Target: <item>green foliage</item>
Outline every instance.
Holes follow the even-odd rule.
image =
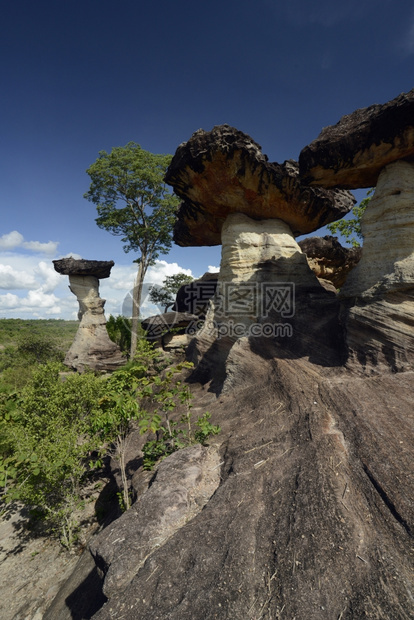
[[[183,273],[178,273],[171,276],[168,276],[164,279],[162,287],[154,287],[151,289],[149,297],[152,302],[158,305],[164,306],[164,311],[167,312],[168,307],[173,304],[174,304],[176,295],[181,286],[185,284],[188,284],[193,281],[193,278]]]
[[[23,388],[31,376],[33,371],[39,363],[45,363],[49,361],[62,361],[64,358],[64,352],[57,338],[51,335],[47,331],[39,329],[37,325],[32,324],[29,328],[21,327],[17,332],[13,332],[14,345],[6,345],[0,351],[0,371],[3,384],[8,385],[10,388],[17,389]]]
[[[191,420],[191,394],[189,388],[179,377],[180,373],[191,365],[187,363],[165,368],[169,361],[144,339],[139,339],[135,359],[108,377],[87,373],[82,374],[72,373],[60,376],[60,363],[52,362],[37,366],[26,386],[18,391],[0,383],[0,498],[3,503],[17,500],[26,505],[44,524],[48,531],[58,536],[64,546],[69,548],[74,544],[79,526],[79,516],[82,506],[82,489],[94,471],[101,467],[104,456],[109,454],[118,461],[122,482],[119,497],[121,507],[127,510],[131,502],[126,471],[126,458],[131,422],[137,423],[142,433],[152,432],[157,437],[147,442],[144,452],[145,467],[152,467],[156,460],[194,442],[204,443],[208,437],[218,433],[220,429],[210,424],[208,412],[198,419],[192,429]],[[185,409],[179,420],[172,418],[178,405]]]
[[[164,378],[157,377],[152,387],[154,400],[159,406],[155,413],[143,417],[139,423],[142,432],[150,432],[157,435],[157,439],[148,441],[143,448],[143,467],[148,470],[152,469],[157,461],[180,449],[195,443],[200,443],[204,445],[208,438],[220,432],[220,427],[212,425],[209,421],[211,416],[208,412],[198,418],[195,425],[198,429],[193,429],[192,424],[191,403],[192,395],[188,386],[178,379],[174,381],[173,374],[181,371],[183,367],[188,368],[193,365],[186,363],[172,368],[166,373]],[[178,421],[171,418],[172,413],[179,403],[185,405],[185,411]]]
[[[170,193],[164,181],[165,172],[171,160],[171,156],[154,154],[144,150],[137,143],[129,142],[126,146],[113,148],[111,152],[101,151],[96,162],[88,168],[87,172],[91,179],[91,185],[84,197],[95,204],[98,212],[97,225],[122,238],[125,251],[139,252],[152,262],[171,247],[171,234],[174,221],[174,213],[179,202],[177,198]]]
[[[129,352],[131,344],[131,320],[124,316],[116,316],[110,315],[106,323],[107,332],[111,340],[120,346],[121,351],[126,353]]]
[[[39,335],[58,343],[62,350],[67,350],[72,342],[79,325],[79,321],[69,321],[54,319],[38,319],[34,320],[12,319],[0,319],[0,344],[7,345],[14,345],[25,335],[35,332]]]
[[[59,376],[60,365],[52,362],[39,367],[20,395],[10,394],[2,400],[0,411],[0,426],[3,436],[0,458],[0,484],[3,489],[3,500],[20,500],[43,519],[51,531],[59,533],[62,543],[67,547],[71,546],[76,536],[77,524],[74,513],[81,506],[80,489],[87,476],[91,452],[97,447],[91,423],[103,390],[103,382],[92,374],[70,375],[63,382]]]
[[[344,219],[332,223],[326,226],[334,234],[339,232],[346,240],[346,242],[350,244],[354,247],[359,247],[360,243],[358,239],[362,240],[363,236],[361,230],[361,219],[371,199],[371,195],[374,190],[370,189],[367,193],[367,197],[361,201],[359,205],[354,206],[351,212],[353,216],[352,218]]]

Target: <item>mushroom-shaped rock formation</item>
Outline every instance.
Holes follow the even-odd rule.
[[[237,339],[265,334],[270,338],[280,335],[284,338],[292,335],[295,306],[301,294],[317,296],[326,294],[311,270],[294,237],[314,230],[345,215],[355,203],[352,194],[343,190],[325,190],[301,185],[296,162],[290,161],[283,164],[269,163],[257,144],[247,135],[226,125],[216,127],[211,132],[197,131],[187,143],[180,145],[166,174],[166,180],[184,201],[177,215],[174,238],[179,245],[190,246],[222,244],[222,258],[216,293],[211,301],[205,324],[192,343],[191,359],[199,363],[209,349],[216,355],[213,342],[225,356]],[[282,322],[278,333],[276,324],[281,317],[290,319],[291,323]],[[297,337],[302,329],[296,329]]]
[[[99,295],[99,279],[109,277],[114,261],[99,261],[68,258],[53,261],[55,270],[60,274],[69,276],[69,287],[72,293],[76,295],[79,305],[79,311],[78,316],[80,323],[76,336],[64,360],[64,364],[80,372],[87,368],[106,371],[114,370],[123,365],[126,361],[117,345],[111,341],[107,333],[104,309],[105,300],[101,299]]]
[[[377,104],[357,110],[341,118],[336,125],[325,127],[316,140],[302,150],[299,157],[300,173],[304,183],[327,188],[337,187],[351,189],[376,186],[379,175],[384,167],[391,163],[401,159],[414,161],[414,89],[383,105]]]
[[[241,213],[258,220],[279,218],[287,223],[294,235],[306,234],[342,217],[352,208],[354,200],[349,192],[308,187],[301,183],[296,162],[290,160],[282,164],[268,162],[267,156],[263,155],[260,146],[244,133],[227,125],[221,125],[208,132],[201,130],[195,132],[189,141],[179,146],[167,171],[166,182],[173,186],[175,193],[184,200],[180,207],[174,233],[174,240],[180,246],[220,245],[221,241],[221,229],[228,215],[235,213]]]
[[[414,290],[414,89],[383,105],[374,105],[345,116],[334,126],[325,128],[317,139],[301,151],[299,162],[303,181],[328,187],[336,186],[350,188],[376,186],[376,190],[361,220],[361,227],[364,240],[362,258],[357,266],[350,274],[340,294],[350,308],[347,322],[348,346],[361,359],[376,365],[382,361],[396,370],[406,367],[414,357],[412,306]]]
[[[345,247],[340,244],[337,237],[328,236],[322,237],[308,237],[299,242],[302,252],[306,254],[308,263],[315,275],[321,280],[330,282],[337,289],[343,286],[347,278],[348,274],[358,263],[361,257],[362,251],[361,247]]]

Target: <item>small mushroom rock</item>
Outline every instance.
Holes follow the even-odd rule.
[[[60,274],[69,276],[69,287],[72,293],[76,295],[79,305],[78,316],[80,323],[75,339],[65,357],[64,364],[80,372],[88,368],[95,370],[107,371],[114,370],[125,364],[125,359],[122,355],[118,345],[111,341],[107,333],[104,309],[105,300],[101,299],[99,295],[99,279],[109,277],[114,261],[98,261],[68,258],[53,261],[55,270]]]

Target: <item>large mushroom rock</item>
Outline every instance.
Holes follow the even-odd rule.
[[[301,174],[306,182],[322,185],[328,188],[334,185],[350,188],[376,186],[376,190],[363,215],[361,225],[364,242],[361,261],[350,274],[341,292],[345,309],[343,319],[346,327],[350,358],[355,357],[373,365],[386,364],[394,371],[408,366],[414,362],[412,306],[414,279],[414,89],[383,105],[377,105],[357,111],[341,119],[337,125],[324,129],[318,139],[302,151],[299,158]]]
[[[126,361],[117,345],[110,340],[106,328],[106,321],[104,313],[105,300],[101,299],[99,295],[99,279],[109,277],[114,261],[98,261],[68,258],[53,261],[55,270],[60,274],[69,276],[69,287],[72,293],[76,295],[79,305],[78,316],[80,323],[75,339],[66,355],[64,364],[82,373],[86,368],[105,371],[114,370],[123,365]]]
[[[235,341],[244,336],[253,337],[252,328],[268,318],[270,312],[268,300],[273,300],[277,313],[289,314],[292,302],[305,291],[307,295],[322,295],[326,293],[310,269],[294,237],[314,230],[325,224],[340,218],[350,210],[355,201],[350,192],[307,187],[301,184],[296,163],[292,161],[283,164],[269,163],[258,145],[247,135],[227,125],[214,127],[211,132],[197,131],[187,143],[179,146],[166,175],[166,180],[185,201],[178,212],[174,235],[175,240],[179,245],[190,246],[222,244],[222,258],[216,293],[211,301],[204,326],[192,342],[189,357],[201,368],[204,357],[224,360]],[[280,329],[284,337],[291,333],[292,327],[283,324]],[[257,331],[263,331],[264,327],[258,326]]]
[[[302,150],[299,157],[300,173],[304,183],[327,188],[337,187],[352,189],[367,187],[374,187],[383,168],[392,162],[403,159],[413,161],[414,153],[414,89],[409,92],[401,95],[386,104],[376,104],[366,108],[359,109],[341,118],[336,125],[325,127],[316,140]]]
[[[221,229],[228,215],[234,213],[243,213],[255,219],[280,219],[287,223],[294,235],[306,234],[342,217],[353,207],[354,199],[349,192],[309,187],[301,183],[296,162],[290,160],[282,164],[268,162],[267,156],[262,154],[260,146],[244,133],[227,125],[221,125],[208,132],[201,130],[195,132],[189,141],[179,146],[167,171],[166,182],[173,186],[175,193],[184,200],[179,210],[174,233],[174,241],[180,246],[217,245],[221,243]]]
[[[340,244],[337,237],[328,236],[322,237],[309,237],[299,242],[299,246],[307,258],[308,263],[312,270],[319,279],[331,282],[337,290],[344,285],[350,271],[357,265],[361,258],[362,250],[360,247],[345,247]]]

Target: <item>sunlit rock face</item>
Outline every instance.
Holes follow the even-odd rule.
[[[363,216],[361,224],[364,241],[361,261],[350,274],[342,291],[342,297],[361,296],[366,297],[391,291],[400,291],[414,287],[414,164],[406,161],[397,161],[387,166],[380,175],[374,196],[370,202]]]
[[[199,130],[186,142],[179,146],[167,171],[165,179],[183,201],[177,213],[177,219],[174,231],[174,241],[181,246],[217,245],[221,243],[221,230],[229,214],[242,213],[257,220],[280,219],[289,224],[294,235],[309,233],[346,215],[356,201],[348,191],[307,186],[302,184],[297,163],[291,159],[283,163],[269,162],[267,156],[261,152],[261,148],[250,136],[228,125],[219,125],[209,131]]]
[[[106,371],[114,370],[125,364],[126,359],[122,355],[118,346],[110,340],[107,332],[104,311],[105,300],[101,299],[99,295],[99,279],[109,277],[114,261],[90,261],[67,258],[53,262],[56,272],[69,276],[70,290],[77,298],[79,305],[78,317],[80,324],[73,343],[66,355],[64,362],[69,367],[81,372],[87,369]]]
[[[288,225],[279,219],[258,221],[241,214],[232,214],[227,218],[222,230],[222,260],[216,293],[211,300],[204,325],[193,339],[188,350],[189,359],[196,364],[199,376],[210,375],[212,366],[217,377],[221,367],[223,380],[227,373],[226,359],[236,343],[247,338],[253,346],[263,350],[291,349],[303,355],[314,354],[314,347],[309,348],[310,336],[321,330],[327,335],[332,329],[325,314],[331,313],[332,304],[336,304],[336,294],[326,292],[310,268],[305,255],[301,251]],[[323,336],[320,340],[320,350],[324,349]]]
[[[292,265],[299,265],[299,272],[305,268],[308,276],[312,275],[288,224],[279,219],[255,220],[241,213],[228,215],[222,229],[222,256],[216,293],[210,303],[210,307],[206,317],[205,326],[200,334],[201,338],[214,338],[221,329],[221,336],[235,340],[239,337],[246,334],[242,326],[246,328],[263,317],[266,313],[264,307],[266,293],[270,294],[272,283],[286,284],[293,293],[295,276],[295,269],[289,273],[284,269],[273,271],[269,269],[269,263],[288,258]],[[227,333],[226,326],[230,328],[240,324],[240,335],[231,330]]]
[[[258,266],[265,261],[282,257],[288,258],[297,252],[301,253],[300,247],[295,240],[288,224],[279,219],[269,219],[257,221],[241,213],[237,213],[228,216],[223,226],[221,238],[222,242],[222,252],[219,281],[224,282],[251,281],[251,279],[260,280],[260,273],[258,273]]]
[[[361,261],[350,274],[340,294],[344,307],[343,316],[346,329],[350,365],[356,359],[370,372],[377,372],[385,366],[394,372],[412,369],[414,365],[414,163],[399,161],[388,165],[381,173],[375,193],[364,214],[361,223],[364,241]]]

